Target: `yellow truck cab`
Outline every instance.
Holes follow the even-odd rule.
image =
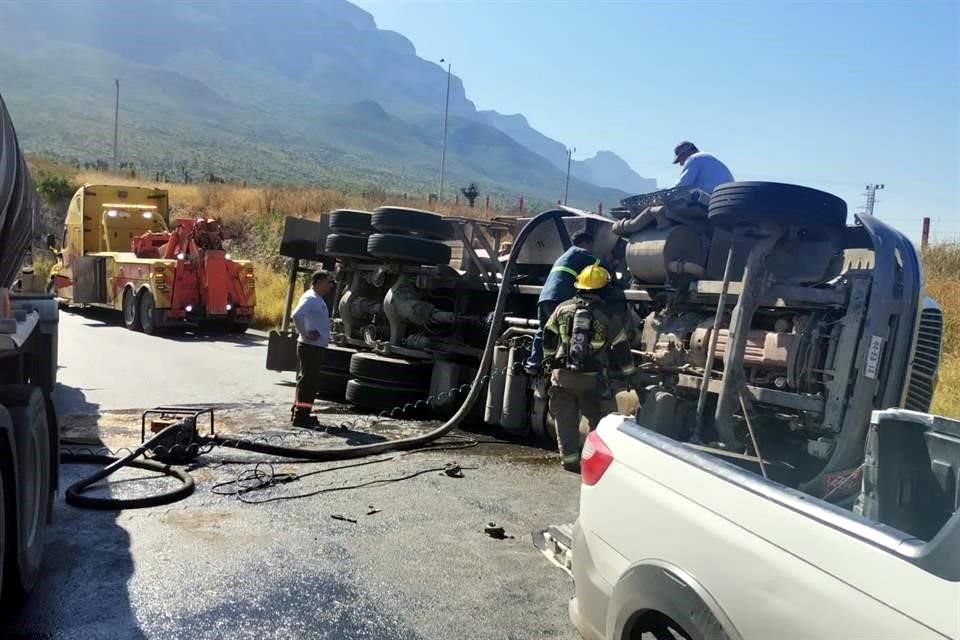
[[[159,308],[169,307],[169,286],[172,282],[176,261],[137,257],[132,248],[133,239],[145,233],[162,233],[167,230],[169,214],[168,196],[165,190],[139,187],[98,185],[87,185],[79,188],[69,204],[58,262],[51,271],[51,285],[62,303],[101,306],[134,313],[133,306]]]
[[[222,233],[216,220],[178,220],[170,227],[168,193],[161,189],[131,186],[85,185],[76,192],[69,205],[58,263],[52,268],[50,286],[62,303],[98,306],[121,310],[126,328],[152,334],[163,327],[189,325],[210,321],[218,322],[230,331],[244,332],[252,319],[255,296],[252,263],[233,259],[222,250]]]

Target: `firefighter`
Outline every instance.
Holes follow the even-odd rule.
[[[524,367],[529,375],[540,374],[543,357],[543,336],[545,323],[560,303],[571,298],[575,292],[574,282],[578,274],[586,267],[598,261],[593,252],[594,237],[589,232],[578,232],[571,238],[572,244],[554,263],[539,296],[537,310],[539,327],[534,337],[530,354]]]
[[[318,388],[320,371],[322,366],[324,350],[329,341],[330,333],[329,312],[324,298],[330,291],[333,285],[332,277],[327,271],[319,270],[311,275],[311,286],[300,298],[291,316],[299,334],[297,348],[298,369],[295,402],[291,413],[292,425],[298,427],[312,427],[319,426],[319,421],[311,413]]]
[[[558,305],[546,323],[543,342],[544,354],[544,367],[550,369],[549,409],[555,421],[559,449],[563,468],[569,471],[580,472],[580,437],[579,428],[581,417],[585,415],[592,431],[604,412],[614,411],[614,397],[627,389],[627,379],[634,374],[634,365],[626,332],[620,319],[607,313],[606,302],[599,293],[610,283],[610,273],[597,262],[580,271],[575,281],[576,296]]]

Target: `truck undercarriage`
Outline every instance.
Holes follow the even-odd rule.
[[[942,317],[936,304],[922,297],[920,262],[909,240],[877,219],[861,215],[848,227],[845,203],[829,194],[802,187],[769,183],[730,183],[709,196],[697,190],[676,189],[627,198],[608,218],[565,207],[537,229],[527,229],[523,245],[510,248],[516,277],[503,282],[507,242],[517,236],[530,219],[500,218],[488,221],[452,218],[392,206],[368,212],[339,210],[314,221],[288,219],[280,254],[292,258],[288,311],[303,260],[319,262],[334,270],[337,286],[330,300],[334,343],[326,351],[324,396],[378,411],[454,413],[478,370],[499,289],[509,286],[500,332],[493,351],[483,406],[474,407],[472,419],[516,436],[555,441],[546,400],[547,379],[522,371],[536,327],[537,296],[555,258],[570,245],[571,234],[586,229],[596,237],[595,254],[614,267],[616,285],[607,301],[631,328],[631,345],[640,372],[632,382],[641,399],[637,421],[659,432],[700,447],[814,495],[840,499],[854,494],[871,410],[899,406],[921,411],[928,410],[938,363]],[[281,331],[271,334],[268,368],[287,371],[296,367],[288,318]]]

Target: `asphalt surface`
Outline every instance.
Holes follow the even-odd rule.
[[[261,472],[316,474],[243,496],[257,501],[328,489],[315,496],[248,505],[229,494],[238,475],[266,457],[220,448],[200,457],[191,469],[198,487],[192,496],[176,505],[115,513],[78,510],[58,496],[42,581],[20,612],[8,620],[4,638],[86,639],[94,638],[578,638],[565,611],[574,586],[567,576],[552,566],[531,546],[530,531],[575,518],[579,479],[561,470],[553,452],[500,442],[483,433],[457,434],[454,446],[463,446],[464,437],[483,441],[470,448],[378,457],[379,462],[339,469],[347,463],[261,465]],[[139,443],[138,409],[159,404],[214,403],[220,407],[217,430],[303,446],[331,446],[401,436],[430,427],[420,423],[377,420],[345,413],[345,407],[319,405],[321,421],[334,426],[329,433],[291,432],[284,426],[293,377],[264,371],[265,343],[257,337],[223,339],[207,337],[155,338],[133,333],[111,323],[114,317],[61,313],[61,384],[55,398],[65,435],[95,439],[114,449]],[[172,486],[148,472],[122,470],[98,495],[140,495]],[[86,465],[64,465],[61,489],[93,469]],[[342,486],[416,475],[410,479],[351,490],[328,491]],[[504,527],[508,538],[497,541],[482,532],[490,521]],[[450,461],[463,466],[463,478],[450,478],[439,470]]]

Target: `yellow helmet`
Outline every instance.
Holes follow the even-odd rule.
[[[604,267],[600,266],[598,262],[583,269],[576,278],[575,287],[581,290],[596,290],[605,287],[610,281],[610,274]]]

